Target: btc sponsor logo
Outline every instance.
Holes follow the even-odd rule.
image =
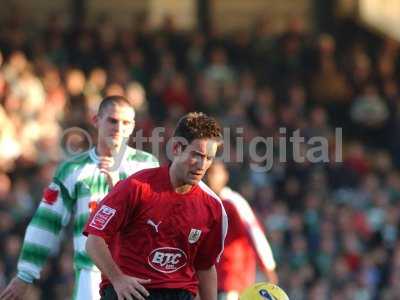
[[[171,273],[176,271],[186,265],[187,261],[187,256],[184,251],[180,249],[171,247],[164,247],[158,248],[153,250],[148,257],[148,262],[152,268],[160,272],[165,273]]]

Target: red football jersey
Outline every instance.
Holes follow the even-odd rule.
[[[175,192],[170,182],[168,167],[160,167],[141,171],[118,183],[109,194],[102,200],[97,209],[90,217],[84,231],[85,235],[92,234],[102,237],[107,243],[112,254],[113,258],[124,274],[146,279],[151,279],[151,283],[145,286],[149,288],[176,288],[188,290],[194,294],[197,292],[197,284],[196,269],[207,269],[217,262],[222,252],[227,229],[227,219],[225,211],[219,198],[202,182],[192,188],[188,193],[180,194]],[[108,279],[103,277],[101,288],[109,283]]]
[[[256,263],[259,262],[262,269],[275,269],[275,263],[270,246],[258,221],[247,201],[239,194],[226,187],[221,191],[222,201],[229,219],[229,228],[225,242],[225,248],[219,264],[217,264],[218,280],[218,290],[227,292],[230,291],[242,291],[255,282],[256,270]]]

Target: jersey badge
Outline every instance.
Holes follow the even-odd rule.
[[[57,201],[59,190],[58,186],[54,183],[51,183],[45,190],[43,196],[43,202],[47,204],[52,205]]]
[[[201,235],[202,231],[201,230],[192,228],[189,234],[188,239],[189,243],[192,244],[196,243],[199,239]]]
[[[97,211],[89,225],[90,226],[99,230],[103,230],[109,222],[114,215],[115,215],[116,211],[114,208],[109,207],[105,205],[102,205],[98,211]]]

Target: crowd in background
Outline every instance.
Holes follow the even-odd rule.
[[[172,125],[184,112],[199,110],[217,117],[225,128],[230,128],[231,138],[223,147],[230,150],[231,158],[227,163],[231,179],[230,186],[241,193],[255,209],[265,228],[277,262],[280,284],[294,300],[354,299],[359,300],[396,300],[400,294],[400,249],[399,236],[400,214],[400,133],[399,44],[392,40],[366,32],[354,24],[344,24],[340,35],[307,31],[299,18],[293,18],[283,33],[273,34],[268,18],[260,19],[252,30],[222,36],[215,27],[209,33],[176,31],[172,18],[167,18],[161,29],[150,30],[145,20],[137,20],[130,29],[118,29],[105,17],[92,27],[77,24],[73,27],[65,27],[57,16],[52,16],[45,27],[38,31],[26,30],[18,17],[0,27],[0,291],[15,273],[24,231],[41,198],[42,191],[51,180],[56,162],[84,149],[91,143],[75,126],[92,135],[91,119],[102,96],[113,94],[126,94],[136,109],[136,128],[148,137],[156,127],[164,127],[166,140],[171,133]],[[29,295],[29,299],[67,299],[72,291],[73,277],[71,239],[67,239],[45,269],[39,282]],[[299,161],[295,159],[289,137],[298,129],[306,142],[315,137],[324,137],[328,142],[329,158],[319,162]],[[257,137],[273,137],[273,155],[255,161],[246,147]],[[268,150],[266,144],[259,143],[255,150],[261,158]],[[299,151],[304,154],[313,147],[303,142]],[[270,170],[261,172],[253,167],[271,164]],[[287,141],[286,147],[280,147],[279,139]],[[151,143],[144,143],[145,150],[151,150]],[[161,161],[166,161],[166,156],[159,152]],[[342,128],[340,139],[335,128]]]

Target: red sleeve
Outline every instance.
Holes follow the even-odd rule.
[[[199,247],[194,263],[195,268],[199,270],[209,269],[210,267],[218,262],[223,251],[224,243],[227,231],[227,218],[226,213],[221,203],[218,208],[218,212],[217,217],[212,227],[204,239]]]
[[[120,231],[128,217],[133,210],[136,197],[137,184],[129,178],[119,182],[113,189],[99,204],[96,210],[92,212],[84,229],[83,234],[87,236],[90,234],[102,237],[104,240],[109,241],[116,233]]]
[[[248,238],[251,243],[251,241],[250,237],[246,229],[245,225],[241,219],[237,209],[234,204],[229,201],[225,200],[222,200],[223,205],[229,220],[229,226],[227,235],[225,241],[225,245],[237,239],[243,238],[244,237]]]

